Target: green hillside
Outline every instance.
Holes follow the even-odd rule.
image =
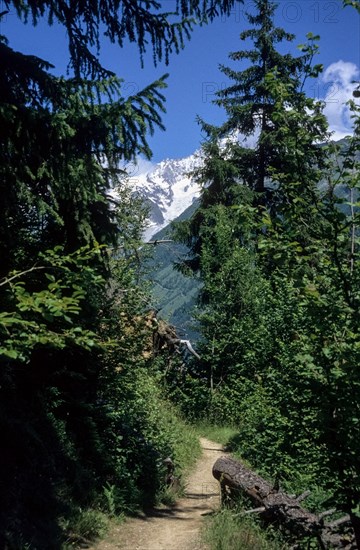
[[[187,335],[193,338],[195,334],[192,317],[192,312],[196,304],[197,296],[201,285],[199,279],[186,277],[174,268],[174,263],[186,252],[186,248],[182,245],[177,243],[164,243],[155,246],[153,257],[149,263],[149,268],[148,279],[153,282],[153,294],[155,303],[159,310],[159,316],[167,320],[176,327],[179,335]],[[170,237],[171,226],[169,225],[153,236],[153,240],[162,240]],[[196,201],[182,213],[177,220],[183,220],[189,218],[198,206],[198,202]]]

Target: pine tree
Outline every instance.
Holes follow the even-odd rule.
[[[137,42],[142,57],[147,47],[152,50],[154,63],[183,47],[185,36],[189,36],[195,17],[205,22],[219,13],[230,13],[233,1],[190,2],[185,0],[176,5],[176,22],[169,22],[170,14],[162,11],[162,6],[154,0],[147,1],[144,9],[143,3],[126,0],[114,3],[68,4],[51,0],[39,4],[30,0],[29,2],[5,2],[5,8],[14,10],[23,21],[35,24],[44,17],[51,23],[57,21],[65,27],[69,41],[70,67],[74,78],[56,78],[49,73],[51,66],[46,61],[12,50],[3,36],[0,41],[1,89],[0,95],[1,137],[1,192],[4,199],[1,208],[1,275],[5,276],[11,269],[21,267],[17,261],[26,263],[42,242],[44,247],[64,243],[68,250],[93,242],[115,244],[117,228],[108,194],[119,175],[119,162],[133,160],[138,154],[151,155],[146,135],[162,127],[161,114],[164,110],[164,97],[161,92],[165,85],[165,76],[126,100],[122,97],[121,81],[99,63],[100,39],[108,39],[122,46],[126,40]]]
[[[225,108],[227,119],[219,128],[200,120],[209,140],[203,145],[204,167],[197,170],[193,175],[202,186],[199,210],[190,221],[178,228],[178,236],[189,246],[190,252],[183,264],[198,270],[201,250],[201,221],[207,208],[215,204],[237,205],[239,197],[245,193],[238,188],[245,186],[253,193],[253,205],[258,208],[261,217],[265,208],[274,223],[284,223],[284,214],[300,193],[305,204],[310,205],[316,200],[316,183],[319,179],[324,153],[318,144],[328,138],[327,123],[322,111],[321,103],[308,98],[303,90],[306,79],[317,76],[321,69],[320,65],[311,66],[317,50],[316,37],[310,34],[308,43],[300,47],[302,55],[295,57],[290,54],[280,54],[276,48],[278,43],[294,40],[294,36],[275,26],[273,21],[276,5],[269,0],[255,0],[255,15],[247,14],[248,20],[254,27],[241,33],[240,40],[252,39],[254,46],[252,50],[243,50],[230,54],[231,59],[238,62],[249,61],[251,66],[239,71],[221,65],[220,70],[235,83],[217,92],[218,98],[213,103]],[[255,148],[247,148],[242,141],[244,137],[257,139]]]
[[[94,79],[98,77],[108,77],[113,74],[102,66],[99,60],[102,39],[106,39],[122,47],[127,40],[138,45],[140,57],[142,61],[146,51],[152,49],[154,63],[164,59],[168,63],[170,54],[174,52],[178,53],[184,45],[184,37],[189,38],[195,22],[207,23],[220,14],[229,15],[236,0],[207,0],[203,1],[179,0],[175,3],[173,12],[163,11],[163,4],[157,0],[126,0],[95,2],[71,2],[67,3],[56,0],[46,0],[40,4],[35,0],[7,0],[4,5],[9,11],[12,7],[19,17],[25,22],[31,21],[35,26],[39,20],[46,18],[50,26],[55,20],[66,28],[68,39],[70,60],[69,64],[77,78],[84,76]]]
[[[295,168],[300,171],[294,160],[295,151],[286,151],[282,149],[286,132],[298,140],[300,123],[292,118],[294,111],[300,115],[303,133],[307,132],[311,139],[296,144],[302,158],[301,162],[302,170],[312,167],[322,154],[315,142],[326,139],[327,131],[325,119],[314,115],[319,114],[320,106],[308,98],[303,90],[306,79],[317,76],[321,70],[321,65],[312,66],[312,62],[317,50],[316,41],[318,37],[308,34],[309,42],[301,47],[302,55],[295,57],[289,53],[281,54],[276,47],[284,41],[292,42],[295,36],[274,25],[274,16],[277,5],[269,0],[255,0],[255,15],[248,14],[247,18],[254,27],[240,33],[240,40],[244,42],[249,39],[253,42],[253,50],[241,50],[230,54],[229,59],[238,62],[248,61],[250,66],[242,70],[220,65],[220,71],[232,81],[232,85],[217,92],[218,98],[213,102],[226,110],[227,121],[220,128],[207,127],[213,135],[224,138],[232,134],[248,137],[253,136],[257,137],[257,145],[250,161],[247,157],[245,161],[252,166],[251,179],[244,178],[244,183],[263,195],[266,190],[270,195],[269,179],[274,177],[274,171],[289,172]],[[304,116],[309,109],[310,115]]]
[[[212,420],[238,423],[241,455],[270,476],[280,475],[282,483],[294,488],[297,484],[318,484],[329,499],[350,516],[359,545],[359,375],[359,303],[358,206],[356,201],[359,185],[359,109],[353,102],[354,136],[341,146],[319,145],[329,137],[321,105],[307,98],[303,90],[303,79],[316,75],[320,67],[311,68],[311,58],[315,54],[314,37],[309,35],[310,44],[301,47],[303,54],[291,63],[291,56],[276,56],[271,45],[264,46],[268,36],[279,37],[282,32],[271,27],[268,17],[274,8],[266,0],[256,2],[258,10],[252,21],[261,27],[241,34],[255,40],[255,51],[232,54],[235,58],[251,60],[254,65],[242,72],[225,71],[235,82],[234,86],[219,92],[218,104],[225,107],[229,119],[220,127],[204,125],[211,139],[204,146],[204,166],[195,174],[203,186],[199,210],[188,223],[179,227],[191,251],[185,262],[203,278],[206,303],[199,317],[203,338],[201,353],[202,361],[191,373],[202,385],[206,379],[205,395],[209,397],[205,411]],[[259,136],[254,151],[243,148],[238,141],[238,132],[250,137],[257,129]],[[250,201],[243,189],[251,190]],[[225,145],[221,142],[233,132]]]
[[[138,505],[145,485],[155,491],[159,483],[158,450],[169,443],[150,444],[143,434],[147,427],[158,434],[148,418],[147,399],[138,399],[137,392],[145,376],[132,372],[146,363],[141,350],[150,329],[139,321],[146,300],[137,282],[134,266],[144,214],[138,203],[126,190],[126,173],[119,169],[119,161],[134,160],[137,154],[152,155],[146,137],[162,125],[164,76],[126,100],[122,94],[121,81],[99,63],[98,55],[103,34],[121,46],[127,39],[138,44],[141,58],[148,49],[156,62],[181,48],[192,27],[191,18],[211,19],[218,13],[228,13],[234,1],[178,2],[178,14],[164,13],[156,0],[107,2],[14,1],[4,3],[22,19],[36,24],[41,18],[64,25],[69,41],[69,77],[53,77],[49,62],[12,50],[5,37],[0,37],[0,314],[0,430],[7,449],[1,456],[0,546],[18,548],[30,546],[59,548],[63,537],[60,523],[72,531],[69,522],[96,501],[97,507],[104,497],[104,486],[117,486],[119,512],[130,501]],[[112,248],[116,249],[117,268],[112,268]],[[122,189],[116,200],[110,193],[118,185]]]

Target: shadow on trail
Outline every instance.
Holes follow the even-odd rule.
[[[146,515],[138,516],[136,518],[145,522],[155,518],[161,518],[170,520],[191,521],[194,519],[193,515],[186,517],[179,516],[179,514],[191,514],[195,511],[200,512],[204,510],[208,511],[208,507],[204,502],[204,506],[184,507],[178,507],[163,509],[155,509],[147,511]]]
[[[192,499],[197,500],[207,499],[213,497],[219,497],[219,493],[217,492],[213,492],[215,493],[200,493],[202,494],[196,493],[185,493],[184,498]]]

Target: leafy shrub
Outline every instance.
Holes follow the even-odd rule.
[[[67,532],[68,540],[70,539],[74,542],[81,539],[92,540],[104,536],[108,528],[108,520],[106,516],[98,510],[90,509],[83,510],[79,508],[78,510],[74,510],[70,520],[64,523],[63,526]]]

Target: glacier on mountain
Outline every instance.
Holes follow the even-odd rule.
[[[166,159],[154,165],[140,160],[138,165],[130,165],[130,181],[133,191],[142,196],[149,209],[148,226],[144,233],[145,241],[150,239],[155,234],[175,219],[189,207],[200,194],[200,187],[189,174],[203,164],[203,154],[201,148],[190,156],[178,159]],[[220,147],[225,147],[229,143],[239,142],[244,148],[253,148],[258,138],[258,133],[245,137],[236,131],[220,140]]]
[[[156,233],[180,215],[183,211],[187,209],[200,194],[200,186],[190,176],[190,172],[201,165],[202,161],[200,152],[195,152],[192,156],[179,159],[166,159],[156,164],[151,168],[141,173],[137,174],[135,168],[132,172],[131,179],[131,184],[135,192],[142,196],[145,202],[149,207],[149,217],[148,224],[143,239],[148,240]]]

